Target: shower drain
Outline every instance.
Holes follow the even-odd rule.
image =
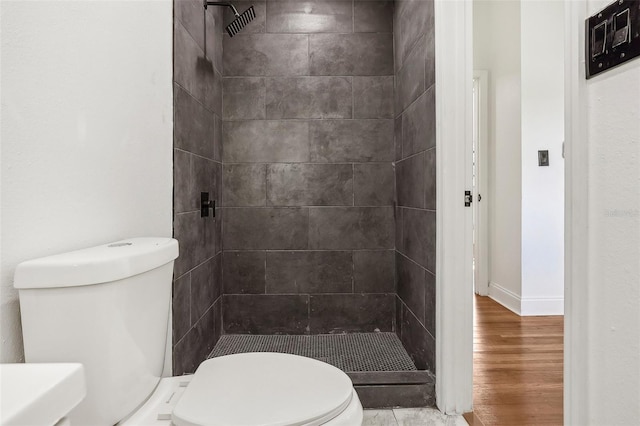
[[[222,335],[208,358],[247,352],[273,352],[294,354],[324,361],[346,372],[412,371],[417,371],[414,364],[395,333],[379,332],[381,333],[363,333],[328,335]]]

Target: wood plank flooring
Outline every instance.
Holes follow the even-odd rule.
[[[487,297],[475,296],[474,327],[474,417],[486,426],[511,425],[563,425],[563,316],[520,317]]]

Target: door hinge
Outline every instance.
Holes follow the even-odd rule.
[[[464,196],[464,203],[465,207],[470,207],[472,202],[473,202],[473,198],[471,192],[472,191],[465,191]]]

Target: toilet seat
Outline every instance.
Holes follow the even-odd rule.
[[[351,402],[353,391],[352,382],[344,372],[328,364],[312,359],[294,355],[274,353],[245,353],[210,359],[201,364],[173,410],[172,421],[177,426],[233,426],[237,425],[286,426],[314,426],[323,424],[340,415]]]

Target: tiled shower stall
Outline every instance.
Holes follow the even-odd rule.
[[[219,7],[203,9],[201,0],[175,0],[174,17],[174,234],[180,243],[181,254],[175,266],[173,300],[174,374],[190,373],[211,353],[221,336],[305,336],[368,333],[362,339],[393,337],[417,371],[348,371],[366,406],[380,406],[403,399],[405,405],[426,405],[433,402],[433,372],[435,368],[435,120],[433,0],[378,1],[374,0],[265,0],[233,2],[241,12],[253,4],[257,18],[232,38],[222,31],[233,15]],[[216,202],[215,216],[200,218],[200,192],[208,192]]]

